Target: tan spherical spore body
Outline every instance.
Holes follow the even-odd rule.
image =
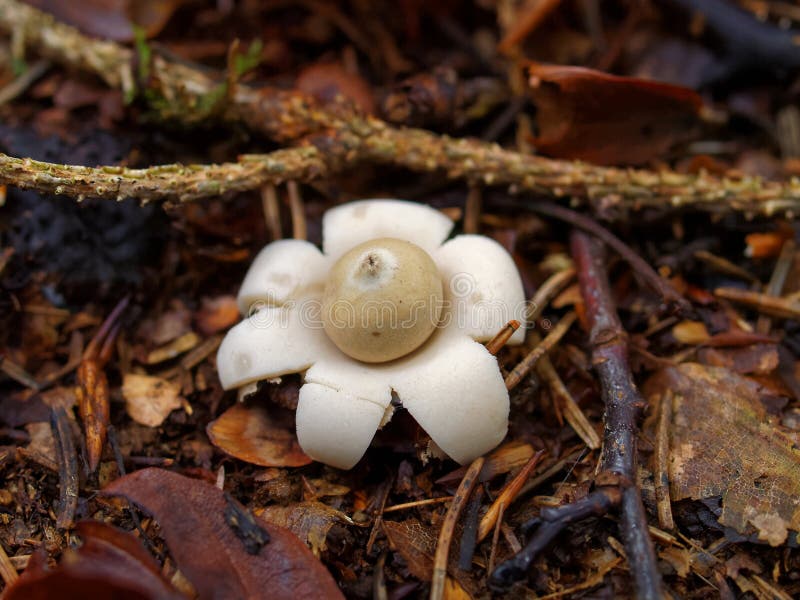
[[[436,265],[428,254],[415,244],[394,238],[380,238],[360,244],[341,257],[331,269],[323,297],[322,318],[326,333],[339,349],[355,359],[370,363],[390,361],[405,355],[422,345],[433,332],[441,316],[443,293],[441,276]]]

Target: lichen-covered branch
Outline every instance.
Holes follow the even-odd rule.
[[[216,196],[229,192],[257,189],[267,183],[277,184],[289,180],[307,181],[328,174],[328,164],[322,159],[319,151],[313,146],[276,151],[254,159],[247,155],[240,157],[239,162],[214,165],[189,165],[171,164],[138,169],[110,166],[88,167],[48,163],[25,158],[17,158],[0,154],[0,183],[47,193],[69,196],[81,200],[88,197],[121,200],[134,197],[143,203],[154,201],[188,201]]]
[[[96,74],[112,87],[123,90],[128,98],[138,93],[161,118],[178,119],[188,124],[210,119],[236,120],[279,142],[288,144],[313,136],[324,142],[317,145],[327,169],[334,170],[344,156],[347,164],[364,162],[401,166],[417,172],[441,172],[454,179],[508,186],[516,192],[529,191],[577,200],[609,220],[646,208],[670,210],[684,207],[718,213],[736,211],[749,215],[784,215],[792,217],[800,212],[800,181],[778,182],[743,176],[720,178],[704,174],[696,175],[598,167],[579,162],[556,160],[514,152],[479,140],[453,138],[418,129],[393,127],[374,117],[361,115],[343,101],[322,107],[298,92],[265,88],[257,89],[236,83],[235,77],[214,77],[195,67],[169,60],[154,51],[143,57],[117,43],[95,40],[17,0],[0,0],[0,29],[21,37],[27,47],[67,66]],[[260,178],[240,177],[236,189],[243,189],[248,181],[257,186]],[[181,197],[188,200],[204,196],[201,189]],[[13,183],[13,173],[1,170],[5,182]],[[331,151],[340,157],[334,161],[328,155]]]

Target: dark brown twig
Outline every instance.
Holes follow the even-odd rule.
[[[636,563],[631,566],[638,598],[661,598],[661,583],[652,542],[649,537],[647,519],[637,485],[636,464],[638,421],[645,404],[634,382],[628,361],[628,349],[627,336],[618,317],[609,284],[603,247],[585,233],[574,230],[571,236],[571,248],[578,272],[580,285],[590,326],[590,342],[592,349],[592,361],[600,380],[603,400],[606,408],[603,450],[600,459],[600,471],[595,480],[597,487],[616,486],[622,490],[621,513],[621,525],[624,543],[630,560]]]
[[[491,582],[495,588],[504,588],[525,577],[533,560],[568,524],[595,515],[603,515],[619,506],[622,535],[630,565],[637,597],[641,599],[653,600],[662,598],[661,582],[652,542],[649,537],[647,519],[636,482],[636,458],[638,421],[644,402],[634,383],[627,359],[628,343],[613,301],[607,274],[603,247],[583,231],[574,230],[571,237],[571,247],[589,322],[593,364],[601,383],[602,398],[606,407],[603,448],[595,482],[596,490],[582,500],[553,509],[545,509],[526,529],[536,529],[523,551],[494,570]]]
[[[474,552],[478,542],[477,537],[479,521],[479,514],[483,497],[483,488],[478,486],[469,501],[465,510],[464,525],[459,548],[459,558],[458,565],[461,570],[468,571],[471,569]]]
[[[682,311],[688,311],[690,306],[687,300],[672,286],[670,282],[662,277],[643,259],[626,244],[607,229],[601,226],[592,218],[565,207],[549,202],[526,203],[525,207],[533,212],[555,218],[568,223],[577,228],[591,234],[601,240],[619,254],[631,267],[638,276],[656,293],[665,301],[673,304]]]

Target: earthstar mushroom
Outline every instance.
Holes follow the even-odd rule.
[[[297,436],[304,451],[314,459],[342,469],[351,468],[364,454],[376,431],[392,417],[394,399],[407,409],[443,452],[463,464],[493,448],[506,436],[509,407],[508,395],[496,359],[482,345],[511,319],[524,320],[525,303],[521,280],[511,257],[497,242],[480,235],[461,235],[445,242],[454,224],[444,215],[428,206],[400,200],[364,200],[339,206],[324,213],[322,251],[303,240],[280,240],[267,245],[256,258],[239,290],[238,305],[245,319],[230,330],[218,350],[217,365],[223,388],[232,389],[293,372],[305,372],[296,414]],[[508,342],[522,343],[525,332],[521,327]]]

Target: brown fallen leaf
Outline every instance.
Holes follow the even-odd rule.
[[[329,506],[317,501],[309,501],[286,506],[270,506],[253,511],[259,516],[268,522],[288,529],[309,545],[313,553],[317,556],[326,549],[326,539],[329,531],[335,524],[340,523],[352,525],[353,521],[345,514]]]
[[[131,534],[101,522],[87,521],[77,524],[77,532],[84,542],[76,549],[68,549],[56,568],[48,568],[45,561],[32,561],[17,582],[8,588],[3,596],[4,600],[46,600],[54,598],[61,600],[84,600],[88,598],[110,598],[126,600],[176,600],[186,598],[163,578],[156,563],[137,538]]]
[[[148,37],[153,37],[163,28],[176,9],[182,4],[182,0],[74,0],[67,2],[56,0],[27,0],[27,3],[54,15],[59,21],[63,21],[91,35],[122,42],[134,40],[134,25],[140,26]]]
[[[673,337],[680,343],[693,345],[702,344],[709,340],[710,335],[704,323],[700,321],[691,321],[685,320],[673,326],[672,331]]]
[[[599,165],[640,164],[661,156],[676,144],[691,138],[698,123],[703,102],[699,95],[686,87],[629,77],[621,77],[586,68],[533,63],[529,67],[530,92],[536,105],[539,134],[533,141],[539,151],[555,157],[585,160]]]
[[[703,348],[698,351],[698,359],[705,364],[713,366],[725,367],[742,374],[770,374],[779,366],[779,356],[777,346],[773,344],[752,344],[752,345],[739,348]]]
[[[234,457],[253,464],[270,467],[297,467],[309,464],[313,461],[301,450],[292,426],[284,426],[270,415],[266,407],[250,403],[237,403],[207,426],[207,433],[213,445]]]
[[[191,581],[201,598],[258,598],[267,593],[271,599],[301,600],[308,598],[344,598],[331,575],[302,542],[288,530],[242,512],[239,506],[214,485],[164,470],[148,468],[118,479],[104,489],[104,493],[123,496],[153,515],[157,520],[172,555],[182,573]]]
[[[434,557],[436,549],[437,533],[434,529],[427,526],[414,519],[410,519],[402,522],[386,521],[382,523],[383,528],[391,547],[403,557],[412,575],[422,581],[431,581],[433,574]],[[461,588],[472,597],[476,597],[478,586],[468,573],[458,569],[456,553],[451,553],[448,562],[448,571],[447,586]]]
[[[678,366],[666,368],[652,377],[644,387],[645,395],[654,403],[670,396],[664,392],[670,390],[673,396],[670,429],[670,449],[668,467],[671,501],[722,497],[722,509],[719,522],[745,535],[757,533],[759,538],[774,546],[784,544],[789,530],[800,532],[800,450],[792,438],[768,421],[766,411],[760,400],[757,384],[725,368],[709,367],[693,363],[686,363]]]
[[[103,322],[95,335],[86,347],[76,373],[76,384],[75,393],[80,416],[83,424],[89,466],[91,473],[97,469],[107,437],[107,430],[110,423],[110,406],[108,381],[104,369],[114,350],[114,344],[120,329],[119,319],[129,303],[129,297],[123,297]]]
[[[129,416],[136,422],[149,427],[159,427],[170,413],[181,406],[180,387],[162,378],[132,373],[126,373],[123,380],[122,394],[126,402],[126,409]]]

